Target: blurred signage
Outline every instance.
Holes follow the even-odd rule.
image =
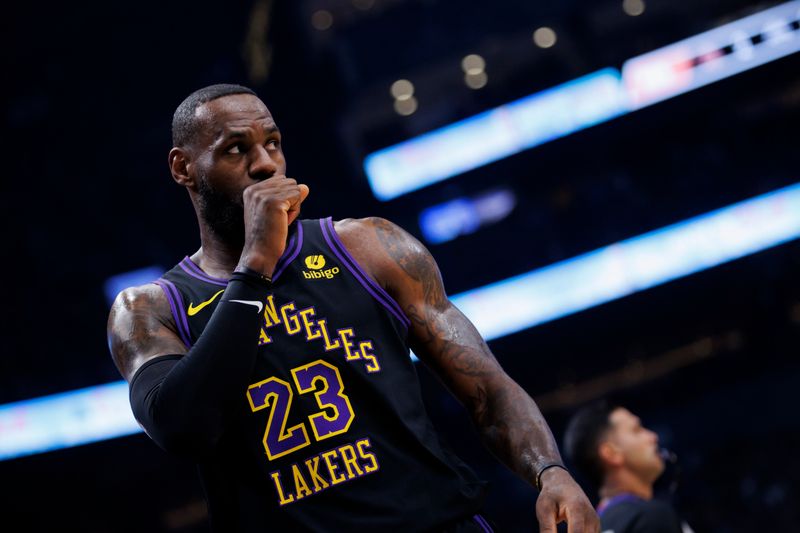
[[[622,69],[622,75],[631,110],[635,110],[687,92],[775,60],[800,50],[800,2],[794,1],[772,8],[654,51],[631,59],[625,62]]]
[[[608,68],[463,120],[399,144],[368,155],[363,163],[373,194],[380,200],[389,200],[522,151],[608,120],[626,112],[619,70]]]
[[[419,218],[419,225],[425,240],[433,244],[439,244],[476,231],[481,227],[500,221],[511,213],[516,205],[516,197],[512,190],[506,189],[500,189],[487,192],[470,198],[464,197],[455,199],[426,209],[421,212]]]

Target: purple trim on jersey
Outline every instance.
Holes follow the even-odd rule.
[[[613,497],[604,503],[599,504],[596,510],[599,516],[600,516],[611,507],[625,501],[644,501],[641,497],[631,493],[623,493]]]
[[[183,303],[180,294],[174,284],[169,281],[162,278],[153,282],[163,290],[168,300],[173,316],[175,320],[179,335],[187,348],[191,348],[191,344],[187,319],[183,310]]]
[[[190,257],[187,256],[178,264],[186,273],[195,278],[205,282],[220,286],[227,286],[228,280],[218,278],[214,278],[208,275],[200,269],[200,267],[193,262]]]
[[[294,249],[296,242],[297,235],[295,232],[290,238],[286,248],[280,258],[279,258],[273,271],[273,278],[276,271],[279,273],[284,269],[286,264],[288,264],[286,260]],[[297,226],[302,226],[299,222]]]
[[[403,313],[397,302],[372,280],[349,253],[344,245],[339,238],[335,231],[331,217],[324,219],[320,219],[320,224],[324,238],[331,249],[340,261],[354,276],[371,295],[389,311],[408,329],[410,326],[410,321]]]
[[[273,282],[278,278],[285,269],[297,256],[299,254],[302,247],[303,239],[303,229],[302,224],[298,220],[296,232],[292,237],[284,253],[276,264],[276,267],[272,277]],[[295,248],[292,250],[293,245]]]
[[[486,533],[493,533],[493,530],[486,520],[481,516],[481,515],[477,514],[473,516],[474,521],[477,522]]]

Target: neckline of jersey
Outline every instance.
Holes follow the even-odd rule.
[[[303,233],[301,221],[297,221],[294,232],[291,236],[285,250],[276,263],[275,272],[272,278],[274,282],[280,275],[289,263],[294,260],[299,253],[302,243],[302,233]],[[222,284],[227,285],[231,278],[220,278],[214,277],[205,272],[191,257],[187,255],[182,262],[193,272],[186,272],[192,274],[199,279],[216,284]]]

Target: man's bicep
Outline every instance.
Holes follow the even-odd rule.
[[[152,284],[124,290],[116,299],[109,314],[108,327],[109,345],[114,362],[125,379],[130,381],[138,368],[149,360],[162,355],[186,353],[187,349],[171,325],[172,320],[169,305],[160,287]]]

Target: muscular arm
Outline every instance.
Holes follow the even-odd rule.
[[[421,243],[393,224],[383,219],[370,219],[341,221],[336,227],[349,250],[400,305],[411,322],[409,336],[412,349],[439,377],[468,410],[485,443],[494,454],[522,478],[535,486],[537,473],[546,464],[562,462],[553,436],[540,411],[527,393],[505,373],[472,323],[447,299],[439,270],[433,258]],[[563,491],[566,496],[561,502],[538,512],[568,518],[569,508],[580,508],[570,520],[580,528],[589,523],[588,530],[594,530],[596,518],[586,497],[563,468],[550,468],[543,473],[541,481],[546,490],[549,486],[555,492]]]
[[[119,371],[126,380],[130,381],[137,369],[149,360],[162,355],[186,353],[187,349],[178,335],[167,299],[161,288],[154,284],[150,284],[128,289],[120,293],[113,304],[108,321],[108,333],[112,357]]]
[[[395,299],[411,321],[410,344],[416,355],[433,370],[468,410],[476,426],[489,448],[510,468],[532,484],[539,468],[545,464],[562,461],[548,426],[530,396],[505,373],[474,326],[446,297],[441,277],[435,261],[422,244],[392,223],[377,217],[360,221],[348,221],[336,226],[346,244],[362,257],[357,257]]]
[[[229,284],[204,333],[191,349],[187,350],[176,334],[166,299],[158,286],[149,285],[123,291],[112,308],[108,324],[112,355],[120,371],[130,384],[131,405],[136,418],[155,442],[168,451],[200,458],[213,450],[225,429],[231,406],[246,388],[256,357],[260,315],[254,307],[229,301],[235,299],[263,301],[266,289],[233,278]]]

